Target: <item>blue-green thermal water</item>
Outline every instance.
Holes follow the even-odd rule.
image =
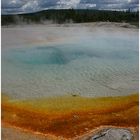
[[[6,93],[10,95],[15,98],[23,98],[38,97],[63,95],[72,94],[79,94],[83,96],[111,96],[126,95],[132,92],[138,91],[138,37],[134,36],[131,39],[123,36],[118,37],[104,36],[105,37],[87,38],[83,39],[80,41],[68,43],[54,44],[47,45],[25,46],[20,47],[16,46],[2,49],[2,92]]]

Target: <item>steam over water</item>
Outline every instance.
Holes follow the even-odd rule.
[[[2,92],[6,93],[10,95],[15,98],[23,98],[62,95],[73,94],[79,94],[83,96],[111,96],[126,95],[132,92],[138,91],[138,34],[134,32],[130,38],[129,31],[126,34],[125,31],[119,31],[119,35],[106,30],[104,34],[100,32],[96,31],[94,34],[94,31],[89,34],[86,33],[81,36],[77,37],[78,32],[73,38],[73,35],[69,35],[69,41],[63,40],[54,43],[53,41],[48,43],[22,43],[24,42],[18,43],[12,42],[11,45],[7,43],[9,47],[5,47],[5,40],[2,42],[4,47],[2,47]]]

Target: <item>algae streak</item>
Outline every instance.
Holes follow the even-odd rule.
[[[79,97],[81,96],[73,97],[69,96],[38,99],[24,100],[11,100],[6,98],[6,100],[2,99],[2,121],[14,126],[29,130],[36,132],[39,132],[43,134],[52,134],[56,136],[61,136],[67,138],[73,138],[81,135],[91,130],[103,125],[108,125],[130,127],[134,127],[138,126],[139,114],[138,110],[139,102],[138,94],[133,94],[133,95],[117,97],[111,97],[93,98]]]

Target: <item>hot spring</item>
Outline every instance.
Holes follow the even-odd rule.
[[[49,27],[46,32],[42,29],[37,28],[37,30],[31,29],[36,27],[25,28],[24,29],[14,28],[8,28],[2,29],[2,88],[2,92],[7,94],[14,98],[25,98],[53,96],[66,95],[70,95],[93,96],[91,97],[100,96],[113,96],[126,95],[138,91],[138,32],[132,29],[125,29],[121,30],[114,29],[115,31],[108,29],[104,30],[104,32],[99,31],[98,29],[90,31],[85,29],[79,28],[80,33],[74,33],[74,27],[68,27],[72,30],[62,27],[61,28],[61,32],[59,37],[59,27],[53,31],[53,27]],[[49,38],[51,34],[51,41],[46,42],[48,37]],[[31,37],[39,39],[32,40]],[[44,31],[41,35],[40,30]],[[56,35],[58,39],[55,40]],[[12,37],[13,34],[16,37]],[[86,27],[87,29],[90,27]],[[28,31],[30,28],[30,32]],[[27,39],[29,36],[29,40]]]

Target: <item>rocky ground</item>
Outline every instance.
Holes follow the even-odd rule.
[[[45,136],[41,134],[37,133],[33,133],[25,130],[13,127],[10,126],[5,124],[1,124],[3,125],[2,130],[2,139],[5,140],[138,140],[139,138],[138,131],[138,127],[128,128],[124,128],[118,127],[118,128],[111,126],[112,127],[107,126],[103,126],[91,131],[91,132],[88,133],[81,136],[70,139],[66,139],[61,137],[56,137],[52,135],[45,135]]]

